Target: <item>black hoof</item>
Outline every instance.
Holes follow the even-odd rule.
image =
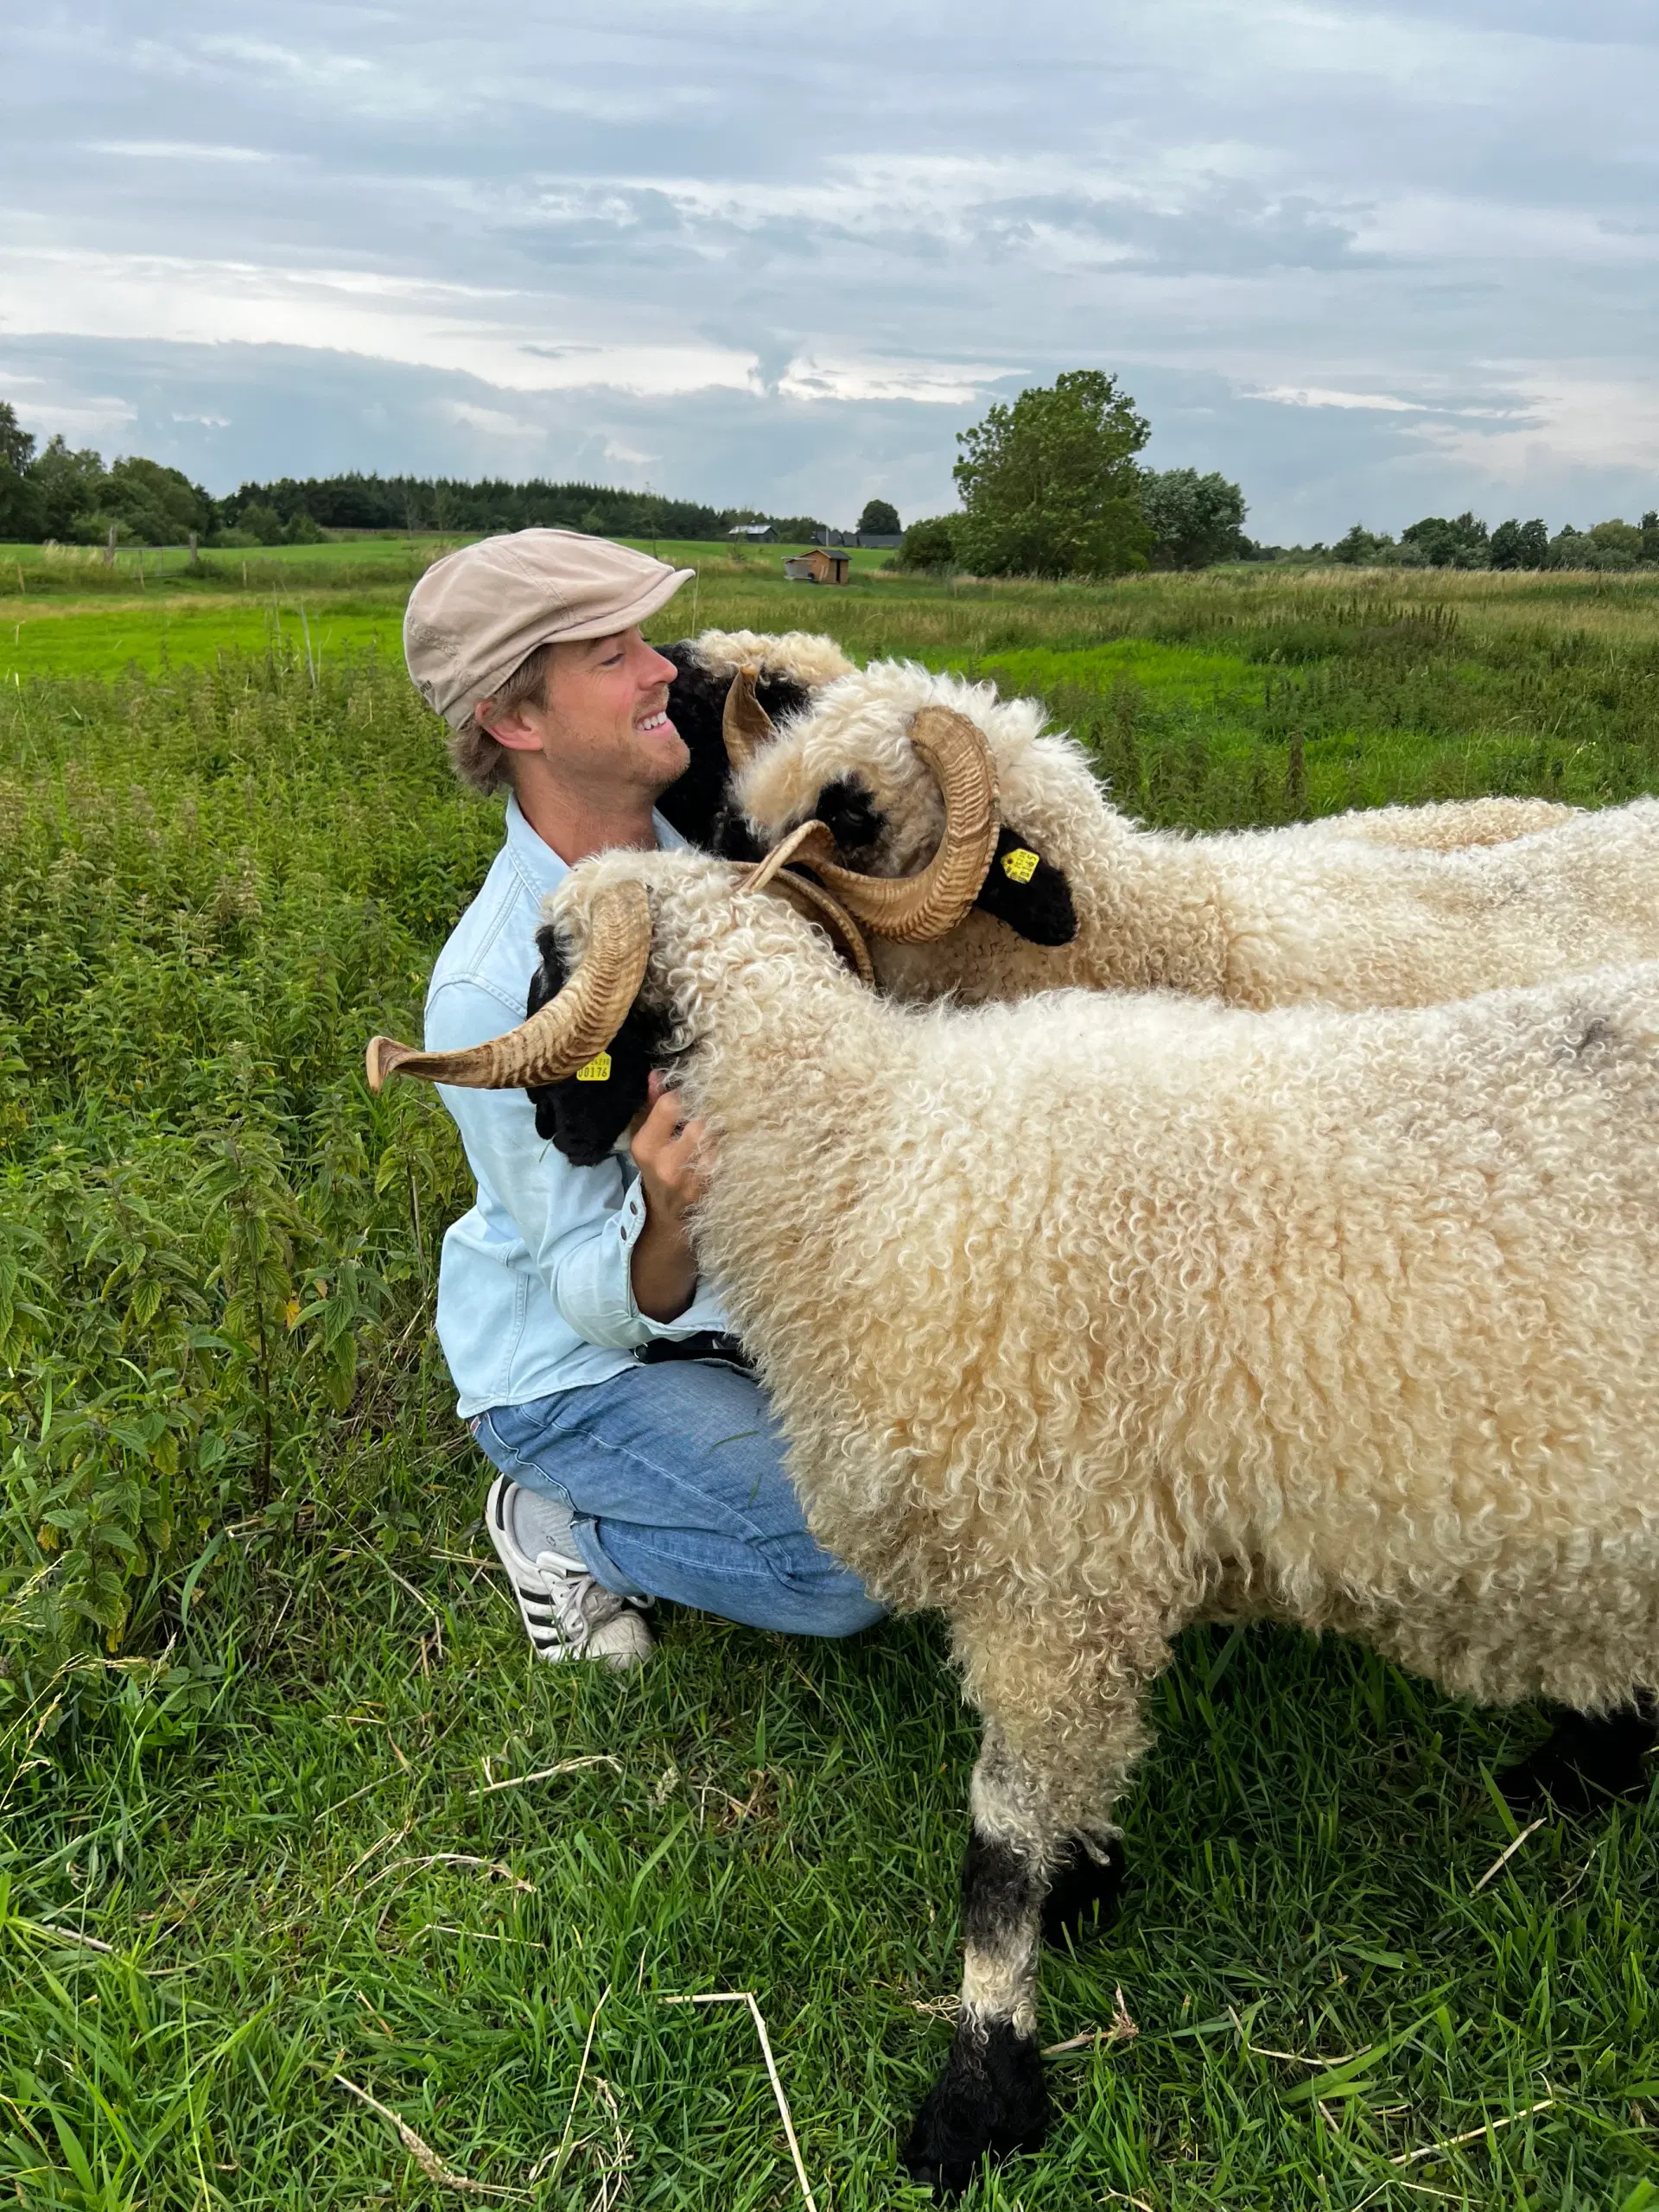
[[[1645,1796],[1650,1775],[1646,1756],[1652,1749],[1658,1732],[1645,1711],[1628,1707],[1605,1715],[1564,1714],[1546,1742],[1527,1758],[1497,1775],[1497,1787],[1513,1810],[1535,1811],[1545,1800],[1565,1815],[1586,1815],[1605,1807],[1611,1799]]]
[[[1126,1877],[1126,1859],[1122,1839],[1114,1836],[1106,1841],[1104,1861],[1097,1861],[1079,1840],[1071,1841],[1053,1875],[1042,1909],[1041,1927],[1044,1942],[1057,1948],[1068,1940],[1079,1944],[1108,1926],[1114,1916]]]
[[[901,2151],[901,2160],[913,2181],[932,2188],[937,2201],[954,2197],[969,2187],[983,2161],[1039,2149],[1048,2125],[1048,2104],[1036,2044],[1003,2020],[985,2027],[966,2019],[958,2024],[948,2063],[921,2106]]]

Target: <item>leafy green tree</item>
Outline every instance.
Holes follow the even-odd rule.
[[[1642,516],[1643,558],[1644,562],[1659,563],[1659,511],[1649,510]]]
[[[0,401],[0,464],[20,474],[27,469],[34,455],[35,442],[34,435],[23,429],[18,422],[15,408],[11,403]]]
[[[874,498],[866,502],[856,527],[858,535],[899,535],[903,528],[896,508],[885,499]]]
[[[1467,511],[1452,520],[1437,517],[1425,518],[1402,531],[1402,544],[1413,546],[1422,561],[1430,566],[1480,569],[1490,565],[1490,540],[1486,524]]]
[[[1589,535],[1567,523],[1549,542],[1548,564],[1552,569],[1595,568],[1598,564],[1598,550]]]
[[[1490,550],[1490,566],[1497,570],[1541,569],[1548,563],[1548,538],[1547,526],[1540,518],[1522,524],[1513,518],[1502,522],[1492,532]]]
[[[1096,369],[1062,372],[1052,387],[1029,387],[1011,404],[996,402],[982,422],[957,435],[962,454],[953,470],[964,511],[953,532],[956,558],[982,575],[1111,575],[1145,567],[1152,537],[1141,509],[1141,475],[1132,457],[1146,444],[1150,428],[1112,376]]]
[[[238,523],[238,529],[263,545],[282,543],[284,524],[274,508],[263,503],[257,502],[241,509]]]
[[[289,543],[317,543],[324,541],[324,533],[306,510],[299,509],[289,520],[282,532],[283,542]]]
[[[957,515],[916,520],[906,529],[897,557],[898,566],[904,569],[942,570],[955,564],[955,536],[962,518]]]
[[[1339,542],[1330,549],[1330,558],[1339,564],[1357,566],[1379,564],[1392,559],[1397,550],[1392,537],[1370,532],[1357,522]]]
[[[29,473],[35,443],[33,435],[22,429],[11,403],[0,402],[0,539],[30,541],[39,537],[39,497]]]
[[[178,470],[137,455],[117,460],[99,489],[99,511],[123,525],[139,543],[162,545],[181,543],[193,530],[205,535],[211,527],[215,514],[211,499]]]
[[[1589,535],[1605,557],[1605,565],[1621,568],[1634,567],[1642,557],[1643,540],[1642,530],[1620,519],[1610,519],[1593,525]]]
[[[92,448],[71,449],[61,435],[54,435],[33,462],[29,472],[40,503],[41,534],[48,539],[68,543],[89,534],[84,526],[99,505],[105,474],[101,456]]]
[[[1152,534],[1151,564],[1159,569],[1195,569],[1222,561],[1242,557],[1244,543],[1241,528],[1248,508],[1241,487],[1215,471],[1203,475],[1188,467],[1141,473],[1142,512]]]

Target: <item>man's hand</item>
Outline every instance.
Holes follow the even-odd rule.
[[[640,1174],[647,1217],[632,1255],[631,1275],[635,1301],[642,1313],[660,1323],[675,1319],[691,1302],[696,1288],[696,1268],[687,1231],[687,1216],[703,1193],[712,1151],[703,1122],[683,1119],[682,1105],[660,1071],[650,1075],[647,1113],[631,1141],[631,1153]]]

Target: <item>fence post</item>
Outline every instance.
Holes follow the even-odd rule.
[[[111,524],[109,528],[106,545],[105,550],[105,565],[112,569],[115,564],[116,535],[116,525]]]
[[[188,534],[189,561],[188,565],[193,569],[199,567],[198,532],[193,529]]]

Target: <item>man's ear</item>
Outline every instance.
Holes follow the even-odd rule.
[[[563,1156],[578,1166],[599,1166],[611,1154],[624,1131],[646,1103],[649,1076],[652,1067],[661,1065],[666,1030],[665,1019],[634,1006],[609,1046],[575,1075],[552,1084],[527,1087],[535,1109],[537,1135],[552,1141]],[[531,980],[526,1007],[526,1019],[555,995],[565,979],[566,963],[554,929],[546,925],[537,935],[542,962]]]
[[[1045,946],[1059,946],[1072,941],[1077,932],[1077,918],[1068,880],[1063,872],[1045,860],[1014,831],[1005,826],[1001,830],[991,864],[975,903],[1032,943]]]

